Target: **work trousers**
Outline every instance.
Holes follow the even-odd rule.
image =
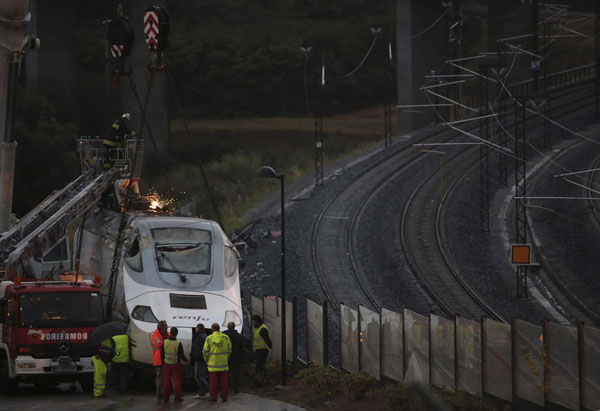
[[[182,397],[182,366],[180,362],[176,364],[163,364],[163,397],[165,401],[168,401],[170,396],[171,390],[171,381],[173,385],[174,396],[175,400],[180,400]]]
[[[265,349],[256,349],[254,355],[255,353],[256,368],[255,385],[260,386],[264,385],[265,379],[265,366],[268,358],[269,350]]]
[[[238,363],[232,363],[230,362],[228,366],[229,369],[228,374],[228,382],[229,386],[234,393],[239,393],[239,374],[240,370],[239,365]]]
[[[156,391],[157,397],[161,397],[162,393],[163,383],[163,374],[162,365],[158,365],[160,366],[155,366],[155,370],[156,378],[155,376]]]
[[[210,401],[216,401],[218,396],[218,392],[220,391],[222,400],[227,400],[228,396],[228,372],[224,371],[220,372],[215,372],[209,371]]]
[[[116,362],[112,361],[112,365],[111,370],[112,375],[111,378],[113,383],[120,393],[124,393],[127,389],[129,376],[129,362]]]
[[[198,395],[202,396],[209,392],[209,385],[206,381],[206,363],[196,360],[195,365],[194,376],[199,388]]]
[[[94,368],[94,384],[93,391],[94,397],[99,397],[103,394],[106,387],[106,378],[107,368],[105,362],[93,355],[92,360]]]

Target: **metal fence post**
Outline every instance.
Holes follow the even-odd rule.
[[[342,341],[343,334],[342,336],[343,322],[343,316],[342,307],[344,303],[340,302],[338,306],[339,308],[339,359],[340,369],[344,369],[343,367],[342,354],[343,350]]]
[[[482,314],[481,319],[481,326],[480,330],[481,336],[481,365],[482,387],[482,395],[486,394],[487,388],[486,370],[487,364],[487,333],[485,327],[487,316]]]
[[[307,365],[310,364],[310,343],[309,332],[308,301],[308,297],[304,295],[305,305],[305,319],[306,317],[305,326],[306,350],[306,359]]]
[[[360,311],[361,304],[358,304],[357,316],[358,322],[357,320],[358,340],[358,351],[357,349],[358,357],[358,370],[360,371],[362,370],[361,363],[362,354],[363,332],[361,326],[361,309]]]
[[[579,382],[578,386],[579,392],[579,408],[583,409],[585,402],[585,380],[586,376],[585,357],[585,333],[584,335],[585,324],[582,320],[577,323],[578,339],[578,372]]]
[[[383,359],[384,355],[383,355],[385,347],[384,345],[383,332],[383,311],[382,313],[383,307],[380,307],[379,316],[380,314],[379,342],[380,342],[379,347],[379,381],[383,383]]]
[[[432,326],[431,317],[434,313],[434,309],[429,311],[428,332],[428,338],[429,342],[428,349],[428,355],[429,359],[428,363],[429,369],[429,382],[428,380],[429,385],[432,385],[432,331]]]
[[[405,318],[405,314],[406,308],[403,309],[402,318],[402,353],[403,381],[404,381],[406,374],[407,369],[406,352],[406,337]]]
[[[454,374],[455,388],[459,390],[459,376],[460,378],[459,372],[458,349],[458,319],[460,316],[459,314],[455,314],[454,321]]]
[[[323,304],[322,308],[323,312],[323,318],[322,316],[323,324],[323,366],[327,366],[329,362],[328,359],[328,309],[327,300],[323,300]]]
[[[549,337],[548,326],[549,320],[544,318],[542,325],[542,353],[541,358],[542,364],[542,382],[545,408],[549,409],[550,404],[549,385],[549,377],[550,379],[549,370],[549,354],[548,335]]]
[[[293,361],[296,362],[298,355],[298,344],[297,337],[298,339],[297,326],[297,300],[296,296],[293,296],[292,299],[292,349]]]
[[[512,388],[513,406],[516,406],[517,390],[518,364],[517,339],[517,318],[513,317],[511,320],[511,343],[512,381]]]

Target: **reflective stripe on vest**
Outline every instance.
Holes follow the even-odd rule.
[[[129,337],[123,334],[121,335],[117,335],[112,337],[115,344],[115,355],[112,360],[114,362],[129,362]]]
[[[228,336],[220,332],[216,331],[206,338],[203,353],[206,360],[208,371],[216,372],[223,371],[228,371],[228,358],[231,351],[231,343]]]
[[[268,328],[264,323],[259,326],[260,327],[255,328],[254,332],[253,345],[253,351],[255,351],[259,349],[265,349],[270,350],[270,349],[266,342],[262,337],[260,334],[260,332],[263,328],[266,329],[270,337],[270,333]]]
[[[180,342],[181,341],[168,339],[163,342],[164,358],[164,363],[173,365],[178,363],[178,350]]]
[[[114,147],[121,147],[123,146],[119,143],[106,139],[104,139],[103,142],[104,145]]]

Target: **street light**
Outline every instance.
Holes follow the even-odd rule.
[[[259,177],[266,178],[279,179],[281,186],[281,296],[282,300],[281,319],[281,385],[286,386],[286,314],[286,303],[285,280],[285,225],[284,202],[284,174],[277,174],[273,168],[268,166],[264,166],[259,169],[258,174]]]

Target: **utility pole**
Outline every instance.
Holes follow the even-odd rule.
[[[503,85],[507,74],[506,63],[506,57],[505,52],[506,48],[504,42],[497,42],[497,66],[491,68],[497,82],[497,117],[498,123],[497,127],[498,131],[498,144],[502,147],[507,147],[507,119],[508,95],[503,97],[505,91]],[[499,182],[505,186],[508,186],[508,165],[507,156],[503,153],[499,151],[498,154],[498,168]]]
[[[453,60],[462,58],[462,35],[463,17],[460,5],[460,0],[456,0],[447,6],[452,8],[452,14],[449,20],[448,48],[450,52],[449,59]],[[456,106],[456,105],[448,108],[448,120],[451,121],[460,118],[460,106]],[[453,87],[453,93],[451,98],[460,103],[462,95],[462,90],[461,83],[456,83]],[[459,75],[461,70],[457,67],[454,67],[454,74]],[[455,110],[452,114],[450,110]]]
[[[392,49],[389,34],[387,34],[387,49],[384,57],[383,70],[383,82],[384,92],[383,96],[384,100],[384,144],[385,148],[391,147],[392,143],[392,132],[391,109],[391,96],[390,83],[392,78]]]
[[[29,11],[29,0],[0,0],[0,132],[4,134],[0,142],[0,233],[7,231],[10,227],[13,193],[15,160],[17,143],[15,136],[15,129],[16,107],[19,73],[23,56],[26,49],[34,49],[39,47],[39,40],[33,36],[25,36],[25,31],[31,18]]]
[[[532,47],[532,53],[537,54],[539,46],[538,45],[538,0],[532,0],[532,38],[533,42]],[[539,65],[537,69],[533,69],[533,62],[532,62],[534,90],[533,90],[536,95],[539,90]]]
[[[600,69],[600,4],[596,1],[595,16],[595,59],[596,63],[595,72],[595,108],[596,120],[600,119],[600,77],[599,73]]]
[[[323,63],[323,58],[321,55],[321,70],[319,82],[317,89],[317,96],[315,108],[315,173],[315,186],[323,186],[323,170],[324,166],[323,161],[323,104],[323,98],[325,83],[325,67]]]
[[[522,97],[515,97],[514,107],[515,117],[514,119],[515,129],[514,135],[515,139],[515,205],[515,214],[516,230],[515,235],[516,243],[521,244],[527,244],[527,238],[526,187],[526,98]],[[523,265],[516,265],[517,293],[517,299],[528,299],[527,278],[527,267]]]
[[[551,130],[552,128],[549,120],[552,114],[551,109],[551,54],[550,48],[552,28],[556,22],[547,22],[543,24],[543,48],[542,46],[544,61],[542,65],[544,77],[543,78],[543,97],[545,100],[544,107],[544,121],[543,119],[544,141],[545,149],[548,150],[552,148]]]
[[[489,146],[485,143],[480,145],[480,161],[479,165],[480,173],[480,227],[482,232],[490,232],[489,209]],[[484,140],[490,141],[489,124],[489,117],[487,119],[489,99],[488,75],[489,65],[480,65],[479,89],[480,93],[479,124],[479,137]]]

